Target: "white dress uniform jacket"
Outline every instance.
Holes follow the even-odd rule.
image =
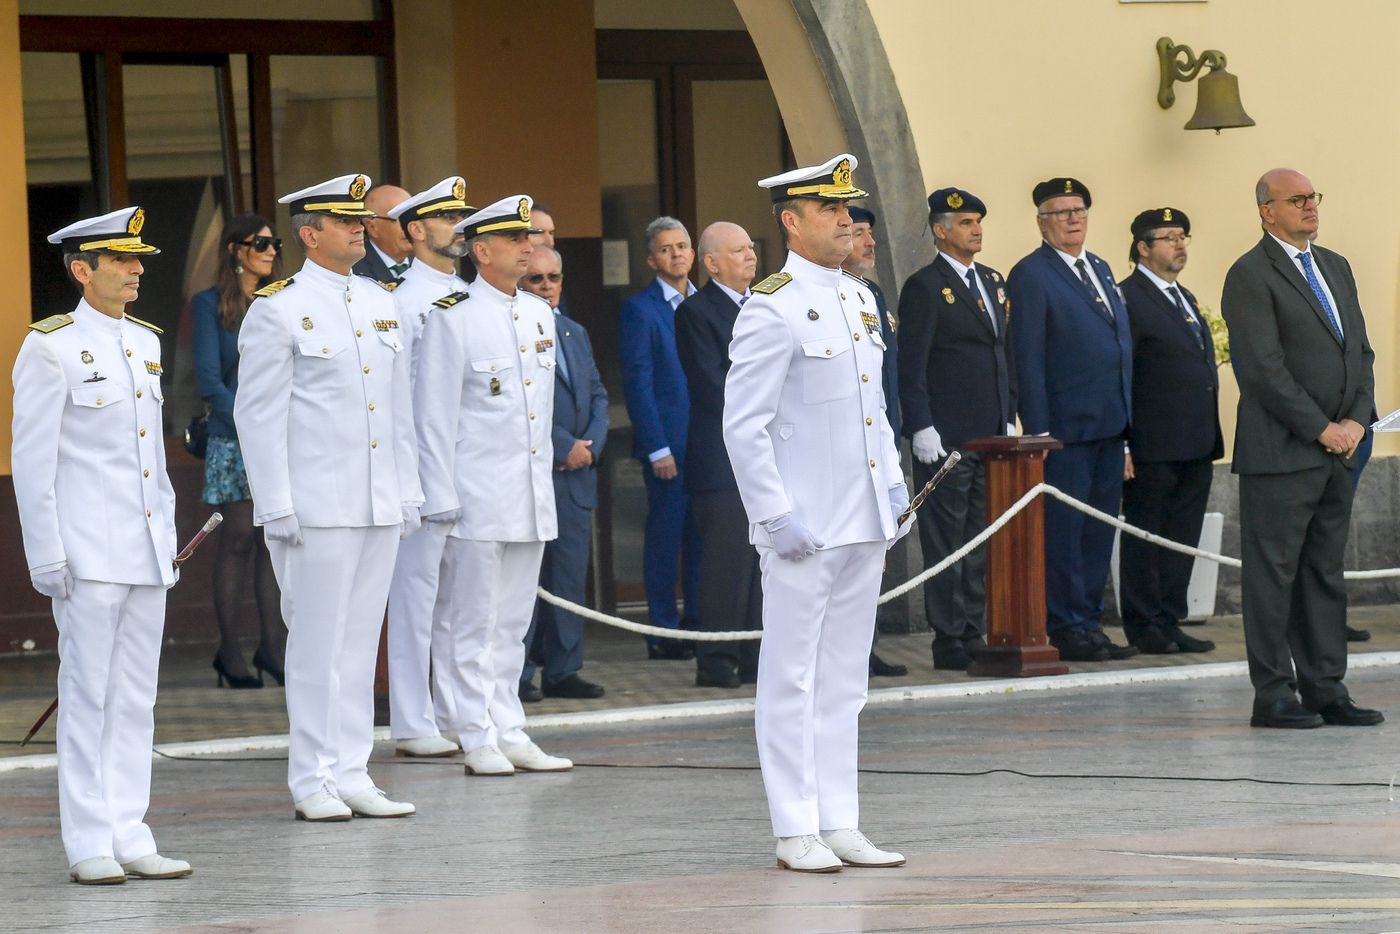
[[[425,498],[422,514],[430,515],[461,507],[462,516],[449,535],[474,541],[541,542],[558,537],[551,470],[555,352],[553,315],[547,301],[521,289],[510,297],[480,279],[470,286],[470,297],[429,314],[423,331],[415,403],[419,443],[419,466]]]
[[[259,525],[293,513],[302,527],[357,527],[399,525],[404,504],[421,505],[422,491],[418,480],[408,357],[399,334],[400,324],[393,298],[381,285],[365,277],[339,275],[309,260],[279,291],[254,300],[239,333],[240,367],[235,416]]]
[[[14,370],[13,475],[30,575],[57,569],[66,562],[73,578],[124,584],[169,586],[174,583],[173,558],[177,552],[174,492],[167,475],[163,434],[160,342],[155,332],[129,318],[113,319],[80,300],[67,325],[55,318],[43,323],[60,325],[47,333],[32,330],[23,343]]]
[[[730,348],[732,364],[725,384],[724,439],[748,517],[752,544],[771,544],[760,522],[792,512],[824,547],[892,539],[896,531],[890,509],[889,489],[904,483],[896,442],[885,415],[881,375],[884,349],[875,299],[863,280],[790,254],[781,274],[792,278],[767,295],[756,290],[738,315]]]
[[[410,360],[410,382],[415,384],[420,355],[418,344],[428,317],[435,309],[434,302],[450,294],[466,299],[468,284],[456,274],[440,272],[423,263],[415,262],[404,274],[400,283],[393,293],[395,304],[398,310],[399,338]]]

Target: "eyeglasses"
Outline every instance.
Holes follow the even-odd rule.
[[[1267,204],[1276,201],[1286,201],[1296,208],[1301,210],[1310,203],[1314,205],[1320,205],[1323,199],[1322,193],[1316,192],[1312,192],[1307,194],[1293,196],[1285,198],[1270,199],[1262,203]]]
[[[547,278],[550,283],[557,284],[561,282],[563,277],[562,273],[555,273],[543,274],[538,273],[525,276],[527,282],[534,285],[541,285]]]
[[[1039,212],[1039,216],[1044,217],[1051,217],[1061,221],[1066,221],[1072,218],[1080,219],[1086,217],[1088,212],[1088,208],[1083,206],[1053,211]]]
[[[255,252],[262,253],[271,249],[280,253],[282,246],[282,241],[279,237],[263,236],[259,235],[245,241],[240,241],[240,245],[249,247]]]
[[[1192,238],[1188,235],[1171,235],[1160,237],[1150,237],[1144,238],[1144,241],[1149,243],[1156,242],[1165,242],[1173,246],[1182,246],[1189,245]]]

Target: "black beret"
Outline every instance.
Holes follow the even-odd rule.
[[[876,215],[871,211],[864,207],[851,205],[848,210],[853,223],[865,223],[874,226],[876,219]]]
[[[1133,220],[1130,229],[1135,242],[1143,239],[1148,232],[1152,230],[1167,227],[1180,227],[1186,235],[1190,234],[1190,221],[1185,213],[1175,208],[1165,207],[1140,212]]]
[[[1090,207],[1092,202],[1090,192],[1084,184],[1078,180],[1070,177],[1058,177],[1049,179],[1038,184],[1034,187],[1032,195],[1034,204],[1038,207],[1046,201],[1052,198],[1070,195],[1078,195],[1083,199],[1085,208]]]
[[[954,187],[935,190],[928,197],[930,215],[955,212],[977,213],[985,218],[987,211],[984,201],[965,190]]]

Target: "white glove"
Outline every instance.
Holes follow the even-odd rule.
[[[912,437],[911,442],[913,453],[917,460],[925,464],[931,464],[940,459],[946,457],[947,453],[942,444],[940,436],[936,428],[930,426],[916,432]]]
[[[421,521],[425,523],[433,523],[454,524],[460,520],[461,516],[461,509],[457,508],[428,515],[421,516]]]
[[[303,544],[303,538],[300,526],[295,514],[290,514],[270,521],[263,525],[264,536],[267,541],[277,542],[295,546]]]
[[[421,522],[419,507],[406,503],[401,505],[401,513],[402,517],[400,533],[400,538],[404,540],[420,528]]]
[[[762,523],[770,538],[770,542],[781,559],[788,560],[800,560],[815,553],[823,544],[816,540],[808,528],[790,513],[766,521]]]
[[[43,595],[55,599],[65,599],[72,595],[73,589],[73,578],[66,565],[54,570],[32,574],[31,581],[34,589]]]
[[[910,504],[910,499],[907,487],[902,483],[888,489],[891,515],[896,528],[894,537],[889,540],[887,548],[892,546],[909,533],[915,523],[912,515],[901,526],[899,519]]]
[[[1019,435],[1014,422],[1008,422],[1006,425],[1006,435],[1009,437],[1016,437]]]

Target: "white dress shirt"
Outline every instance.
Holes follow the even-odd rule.
[[[1340,311],[1330,288],[1314,255],[1312,255],[1311,260],[1314,273],[1330,305],[1338,332],[1344,337],[1341,321]],[[1300,250],[1270,233],[1268,234],[1272,237],[1294,262],[1295,266],[1306,281],[1307,273],[1299,257],[1305,252]]]

